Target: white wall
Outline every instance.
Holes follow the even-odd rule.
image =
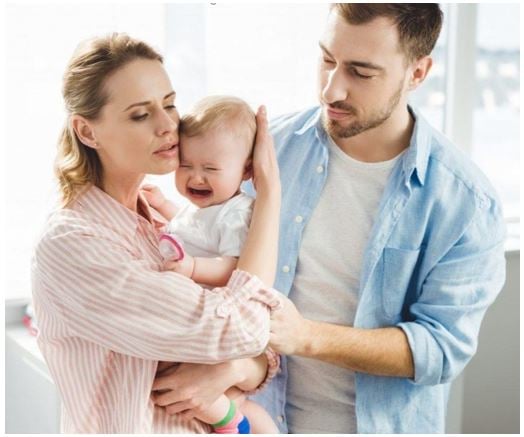
[[[520,378],[520,252],[511,252],[506,254],[507,264],[507,278],[506,283],[499,297],[488,311],[481,327],[479,345],[477,353],[468,366],[464,376],[463,433],[520,433]]]

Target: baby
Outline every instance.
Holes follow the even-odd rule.
[[[169,263],[169,268],[198,282],[212,287],[226,284],[236,266],[249,226],[254,199],[241,192],[240,184],[252,177],[251,157],[256,133],[255,114],[245,102],[238,98],[223,96],[210,96],[199,101],[193,109],[180,120],[180,165],[175,174],[176,187],[179,193],[190,200],[191,204],[179,210],[172,202],[166,199],[157,187],[146,185],[142,187],[149,204],[169,220],[168,231],[177,241],[181,241],[185,252],[183,258],[177,262]],[[237,408],[237,403],[223,394],[205,413],[196,417],[200,420],[211,425],[216,433],[249,433],[251,421],[251,433],[278,433],[276,426],[266,411],[251,401],[242,401],[242,410],[249,415],[249,421]]]

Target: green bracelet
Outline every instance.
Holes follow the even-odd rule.
[[[229,409],[226,415],[223,419],[216,423],[211,425],[215,428],[220,427],[221,427],[227,424],[232,420],[235,415],[236,411],[236,406],[234,402],[230,400],[230,404]]]

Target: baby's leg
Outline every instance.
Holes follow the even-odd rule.
[[[251,427],[251,434],[277,434],[280,432],[271,417],[266,411],[266,410],[256,403],[246,399],[239,405],[242,412],[249,420]]]
[[[244,415],[248,418],[251,428],[250,434],[277,434],[280,432],[271,417],[262,407],[254,402],[247,399],[243,391],[236,387],[232,387],[225,393],[229,398],[235,401]]]
[[[225,418],[228,413],[230,409],[230,405],[231,401],[227,396],[222,395],[203,412],[197,415],[196,418],[205,423],[212,425],[221,421]]]

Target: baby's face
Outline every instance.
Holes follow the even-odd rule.
[[[180,165],[175,174],[176,187],[180,194],[187,198],[194,204],[201,208],[222,203],[239,193],[241,181],[248,179],[250,175],[246,170],[249,148],[246,143],[246,139],[237,135],[226,126],[222,129],[214,129],[203,134],[191,137],[181,136],[180,141]]]

